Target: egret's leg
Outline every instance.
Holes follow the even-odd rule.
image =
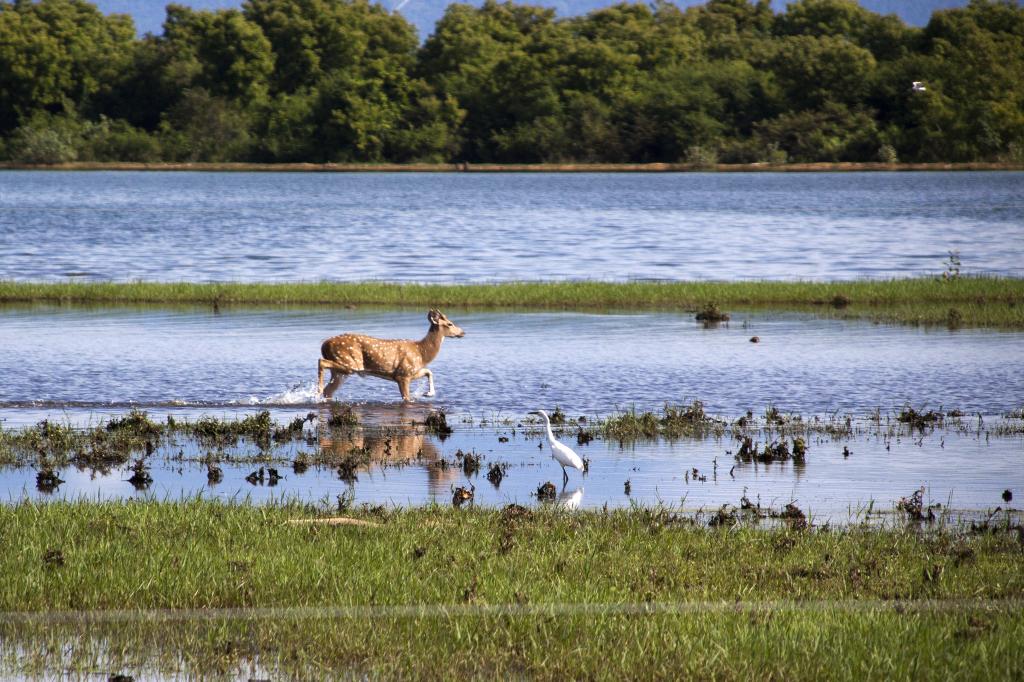
[[[564,466],[562,466],[563,472],[563,488],[568,481],[568,475],[566,470]]]

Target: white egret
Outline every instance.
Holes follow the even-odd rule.
[[[570,448],[557,440],[554,436],[549,417],[545,411],[539,410],[530,412],[530,413],[542,416],[545,421],[548,439],[552,456],[561,466],[563,470],[563,484],[567,483],[568,479],[568,475],[566,471],[566,467],[571,467],[583,472],[584,466],[582,459]]]
[[[919,81],[913,81],[912,84],[912,90],[915,92],[923,92],[927,89],[923,82]]]

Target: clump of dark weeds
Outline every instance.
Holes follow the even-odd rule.
[[[848,307],[850,305],[851,301],[850,297],[842,293],[837,293],[839,294],[834,295],[830,301],[830,304],[835,308],[840,309]]]
[[[566,424],[566,416],[559,406],[556,406],[553,411],[549,416],[550,421],[552,425],[559,426]]]
[[[498,462],[494,462],[489,465],[487,476],[488,481],[496,488],[498,488],[506,474],[508,467],[508,463]]]
[[[736,461],[749,463],[755,461],[767,464],[775,462],[784,462],[791,459],[799,463],[804,463],[808,447],[802,438],[794,438],[792,452],[789,445],[785,440],[775,441],[765,444],[764,449],[760,450],[759,444],[754,443],[749,435],[740,437],[741,444],[735,456]]]
[[[301,453],[296,456],[292,463],[293,472],[297,475],[301,475],[307,471],[309,464],[308,458],[305,454]]]
[[[912,429],[923,431],[929,426],[940,425],[943,421],[943,416],[941,412],[931,411],[921,413],[908,405],[903,408],[896,418],[898,422],[906,424]]]
[[[765,411],[765,419],[768,424],[784,425],[786,423],[786,419],[775,405],[769,405]]]
[[[52,493],[64,482],[52,468],[47,468],[37,472],[36,482],[36,486],[39,491],[45,493]]]
[[[273,441],[278,443],[283,442],[287,442],[301,436],[306,423],[315,421],[318,415],[314,412],[309,412],[305,417],[300,416],[294,419],[288,425],[281,427],[276,427],[273,432]]]
[[[908,516],[911,520],[920,521],[931,521],[935,519],[934,510],[940,508],[939,504],[925,506],[923,500],[926,487],[922,486],[908,497],[901,497],[896,506],[897,510],[902,512]]]
[[[342,480],[350,483],[356,481],[357,477],[356,473],[358,469],[369,464],[371,457],[369,450],[365,448],[352,448],[347,454],[340,459],[337,464],[339,477]]]
[[[213,445],[222,446],[231,445],[241,438],[247,438],[263,450],[269,449],[272,437],[273,425],[269,411],[264,410],[255,414],[247,416],[240,420],[224,421],[211,417],[202,417],[192,426],[192,434],[204,445]]]
[[[499,539],[499,553],[504,554],[508,553],[515,545],[515,538],[522,523],[528,520],[532,517],[532,513],[526,508],[516,504],[511,504],[503,508],[501,515],[501,535]]]
[[[43,562],[45,566],[53,568],[54,567],[62,567],[65,563],[65,558],[61,549],[56,549],[52,548],[45,551],[43,558]]]
[[[424,424],[427,432],[437,436],[441,440],[443,441],[452,434],[452,429],[448,424],[446,414],[443,410],[432,411],[425,419]]]
[[[666,404],[660,417],[651,412],[639,413],[633,410],[605,420],[601,427],[606,437],[624,441],[639,438],[653,438],[659,435],[668,438],[677,438],[685,436],[701,437],[710,434],[720,434],[724,432],[726,422],[707,416],[702,401],[696,400],[688,405],[672,405]]]
[[[153,481],[148,468],[143,459],[137,459],[132,468],[132,475],[128,480],[137,490],[145,490]]]
[[[790,456],[789,445],[784,440],[782,441],[769,443],[765,445],[764,449],[761,456],[760,461],[767,463],[774,461],[786,461]]]
[[[711,517],[708,522],[709,527],[716,528],[735,526],[739,521],[735,508],[727,504],[723,504]]]
[[[207,464],[207,476],[209,485],[215,485],[219,483],[223,480],[223,471],[219,466],[211,462]]]
[[[460,449],[455,452],[456,460],[460,462],[463,470],[466,476],[475,475],[480,471],[482,456],[472,451],[466,453]]]
[[[452,503],[454,507],[460,507],[465,503],[473,500],[475,492],[475,487],[471,485],[469,489],[460,486],[453,491]]]
[[[339,405],[333,402],[331,405],[331,413],[327,421],[327,427],[334,429],[349,428],[358,426],[359,422],[358,418],[353,409],[350,405]]]
[[[786,504],[782,512],[778,514],[779,518],[786,520],[792,529],[796,530],[803,530],[807,529],[809,525],[805,514],[802,510],[798,508],[794,501]]]
[[[696,314],[695,319],[706,324],[722,322],[730,320],[730,315],[720,310],[719,306],[713,302],[707,302]]]
[[[547,501],[551,501],[555,499],[557,495],[557,491],[555,485],[549,481],[537,487],[536,494],[538,500]]]
[[[591,442],[594,437],[589,431],[585,431],[580,425],[576,435],[577,445],[585,445]]]
[[[506,522],[514,520],[529,520],[532,516],[532,512],[527,508],[514,503],[505,506],[502,510],[501,516],[503,521]]]
[[[158,437],[163,433],[164,427],[150,420],[147,413],[133,408],[128,414],[123,417],[110,419],[105,427],[108,432],[117,432],[130,433],[145,438]]]

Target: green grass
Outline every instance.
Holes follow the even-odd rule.
[[[526,676],[544,678],[699,677],[703,679],[862,679],[917,678],[1014,679],[1024,674],[1018,645],[1024,632],[1024,554],[1018,532],[851,528],[840,531],[698,527],[663,510],[570,513],[544,509],[519,514],[479,509],[356,510],[353,515],[381,524],[376,527],[286,525],[286,520],[316,513],[300,505],[251,506],[193,500],[182,502],[24,502],[0,507],[0,612],[50,613],[27,623],[0,616],[0,654],[20,669],[44,668],[65,652],[85,670],[103,658],[108,670],[141,665],[214,674],[255,656],[283,676],[331,677],[343,674],[442,678]],[[633,605],[645,603],[693,607],[676,613],[579,612],[578,605]],[[267,617],[258,613],[182,613],[182,609],[257,608],[314,608]],[[135,619],[122,615],[104,622],[103,611],[173,609]],[[324,607],[362,607],[342,614],[314,610]],[[422,606],[412,613],[388,611],[387,607]],[[54,614],[88,611],[59,620]]]
[[[0,281],[0,302],[40,302],[108,304],[331,305],[361,305],[466,307],[575,310],[614,309],[654,309],[695,310],[711,303],[727,308],[757,308],[812,310],[838,316],[907,323],[1024,328],[1024,279],[993,277],[964,277],[952,280],[926,277],[888,280],[833,282],[786,282],[764,281],[736,282],[522,282],[456,285],[373,282],[344,283],[332,282],[263,284],[227,283],[41,283]]]

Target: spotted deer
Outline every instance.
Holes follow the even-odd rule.
[[[437,309],[431,309],[428,314],[430,327],[425,337],[420,341],[383,339],[357,334],[344,334],[332,337],[323,342],[318,368],[318,392],[330,400],[346,378],[352,374],[368,375],[391,380],[397,383],[404,401],[411,401],[409,387],[413,380],[426,377],[429,383],[427,397],[433,396],[435,392],[432,372],[425,367],[438,355],[444,337],[461,338],[466,334]],[[331,381],[324,387],[324,370],[331,370]]]

